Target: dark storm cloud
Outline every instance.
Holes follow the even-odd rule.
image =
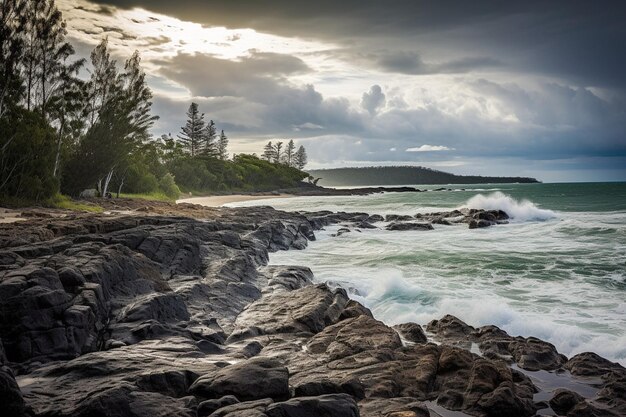
[[[626,3],[619,1],[598,2],[570,0],[509,2],[494,1],[370,1],[356,0],[303,2],[288,0],[269,1],[189,0],[92,0],[97,3],[125,8],[137,6],[207,25],[222,25],[233,28],[249,27],[270,33],[323,39],[350,45],[360,52],[375,45],[393,50],[389,57],[381,57],[383,67],[411,74],[418,74],[434,70],[420,62],[419,57],[399,56],[402,50],[420,50],[422,45],[432,42],[458,52],[445,69],[449,72],[465,72],[475,67],[506,62],[518,71],[548,74],[565,78],[577,85],[626,88],[626,55],[622,52],[626,41],[626,32],[623,28],[626,15]]]
[[[502,66],[502,62],[493,58],[485,57],[466,57],[440,63],[432,63],[424,62],[418,53],[410,51],[394,51],[392,52],[384,52],[379,55],[369,55],[365,56],[377,64],[379,68],[386,71],[407,74],[416,75],[456,73],[465,73],[473,70],[497,67]]]
[[[361,115],[352,111],[349,103],[346,99],[336,98],[325,99],[312,85],[295,86],[288,82],[287,76],[310,70],[300,59],[288,55],[273,53],[252,52],[250,56],[234,61],[217,58],[211,55],[201,54],[192,55],[180,54],[170,60],[158,62],[161,66],[160,73],[190,90],[193,96],[207,101],[208,111],[224,114],[223,120],[234,125],[239,133],[250,132],[259,135],[272,133],[277,134],[301,135],[310,130],[327,133],[358,132],[361,128]],[[233,113],[221,104],[235,100],[241,108]]]

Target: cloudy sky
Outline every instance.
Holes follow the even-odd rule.
[[[255,0],[56,0],[68,23],[69,37],[83,57],[105,36],[120,62],[139,49],[154,94],[154,110],[160,117],[153,134],[178,133],[186,110],[192,100],[231,137],[231,152],[260,152],[267,140],[292,139],[308,148],[310,168],[400,164],[421,165],[461,174],[533,176],[545,181],[626,180],[626,8],[621,1],[526,1],[517,3],[497,1],[344,0],[340,1]]]

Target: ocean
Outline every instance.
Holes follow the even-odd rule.
[[[573,183],[556,184],[447,185],[450,191],[433,191],[443,186],[415,186],[432,191],[420,193],[387,193],[364,196],[334,197],[301,197],[252,201],[230,204],[234,206],[268,205],[287,211],[307,210],[357,211],[372,214],[412,214],[449,210],[462,207],[505,210],[512,218],[509,224],[471,230],[465,225],[450,226],[434,225],[435,231],[388,231],[381,229],[365,229],[331,237],[340,226],[332,226],[316,233],[317,238],[306,250],[279,252],[271,255],[270,264],[306,265],[313,270],[316,280],[345,288],[350,296],[370,308],[376,318],[390,325],[412,321],[423,325],[446,314],[452,314],[474,326],[495,324],[513,335],[534,336],[553,343],[561,353],[569,356],[586,351],[592,351],[626,366],[626,183]]]

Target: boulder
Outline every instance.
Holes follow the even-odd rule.
[[[189,389],[190,394],[204,398],[214,399],[229,395],[233,395],[241,401],[248,401],[266,398],[278,400],[289,397],[289,371],[276,359],[256,357],[223,368],[204,375],[197,379]]]
[[[401,337],[410,342],[417,343],[423,343],[427,342],[427,338],[422,328],[419,324],[413,323],[405,323],[393,326],[393,329],[397,331]]]
[[[395,231],[410,231],[419,230],[423,231],[430,230],[434,230],[432,224],[428,223],[404,222],[401,223],[395,222],[386,225],[386,230]]]
[[[269,417],[360,417],[359,410],[355,401],[350,395],[344,394],[330,394],[313,397],[303,397],[293,398],[287,401],[269,405],[264,413]]]

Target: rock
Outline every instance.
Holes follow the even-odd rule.
[[[374,214],[369,216],[366,221],[369,223],[372,223],[381,222],[385,220],[383,216]]]
[[[434,230],[432,224],[428,223],[421,223],[409,222],[401,223],[393,222],[386,226],[386,230],[395,231],[423,230]]]
[[[262,400],[252,401],[247,401],[223,407],[219,409],[209,416],[213,417],[268,417],[264,412],[269,405],[273,403],[272,399],[267,398]]]
[[[316,333],[321,331],[326,326],[336,322],[348,302],[347,294],[342,288],[332,291],[324,284],[306,287],[286,293],[281,292],[272,293],[249,305],[238,317],[235,324],[235,330],[228,339],[229,342],[264,334],[289,333],[297,332]]]
[[[469,229],[484,228],[489,227],[497,223],[491,221],[485,220],[471,220],[469,223]]]
[[[410,342],[417,343],[423,343],[427,342],[427,338],[422,329],[421,326],[415,323],[405,323],[393,326],[393,329],[397,331],[401,337],[405,339]]]
[[[359,403],[361,414],[362,417],[431,417],[432,415],[423,403],[411,397],[396,397],[398,398],[376,399],[372,399]]]
[[[131,384],[122,384],[112,388],[106,388],[81,402],[77,408],[69,413],[59,410],[54,415],[83,417],[100,416],[159,417],[175,416],[180,417],[192,417],[196,415],[195,410],[188,407],[188,403],[183,399],[176,399],[157,393],[137,391]]]
[[[389,214],[385,216],[385,221],[388,222],[404,222],[409,220],[413,220],[413,217],[408,215],[402,214]]]
[[[80,198],[85,199],[94,198],[98,196],[98,191],[95,189],[86,189],[82,191],[81,191],[79,195]]]
[[[215,411],[224,407],[239,403],[238,399],[235,396],[229,395],[216,399],[208,400],[201,402],[198,406],[197,412],[199,417],[209,416]]]
[[[452,315],[445,315],[442,319],[430,321],[427,326],[427,331],[434,333],[443,338],[451,338],[460,339],[470,335],[475,331],[475,329]]]
[[[16,382],[12,372],[7,366],[0,365],[0,404],[2,404],[2,415],[9,417],[17,417],[26,416],[26,409],[22,394]]]
[[[287,401],[269,405],[264,413],[269,417],[319,417],[323,416],[330,417],[360,417],[359,410],[356,403],[352,397],[346,394],[331,394],[313,397],[303,397],[293,398]]]
[[[318,334],[311,338],[307,345],[308,350],[313,353],[325,353],[329,355],[331,359],[336,359],[341,358],[361,352],[368,349],[374,349],[378,347],[393,348],[401,347],[401,342],[397,333],[379,321],[367,316],[363,315],[353,318],[344,320],[334,325],[328,327]]]
[[[352,232],[351,231],[351,230],[347,228],[339,228],[336,233],[331,236],[336,237],[338,237],[344,234]]]
[[[233,395],[238,399],[244,401],[256,400],[269,397],[275,400],[289,398],[289,372],[281,363],[274,359],[256,357],[237,363],[204,375],[194,382],[188,391],[194,395],[209,399],[222,397],[226,395]]]
[[[294,387],[294,397],[311,396],[316,396],[328,394],[345,393],[359,400],[365,398],[364,387],[362,383],[357,378],[353,378],[341,382],[337,382],[326,379],[314,380],[300,383],[300,384]]]
[[[576,393],[565,389],[557,389],[554,393],[552,397],[549,402],[550,407],[557,413],[560,415],[565,415],[578,404],[585,401],[583,397]]]

